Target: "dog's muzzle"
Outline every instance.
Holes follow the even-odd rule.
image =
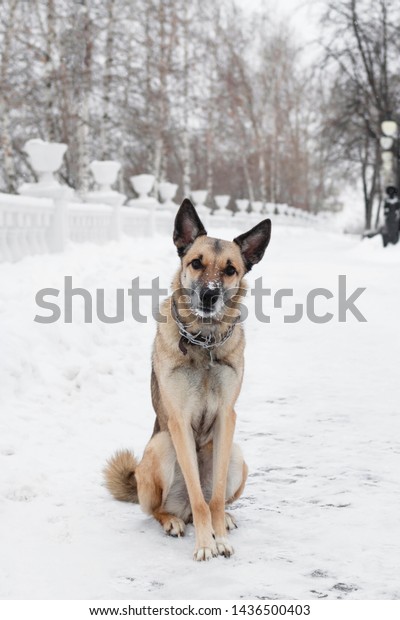
[[[210,287],[204,287],[200,290],[199,297],[199,309],[206,313],[210,313],[214,312],[218,303],[221,299],[222,293],[221,289],[218,287],[208,288]]]

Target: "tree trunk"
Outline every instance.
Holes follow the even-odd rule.
[[[54,112],[54,103],[55,95],[54,82],[55,78],[54,71],[54,49],[56,41],[56,20],[54,0],[47,0],[47,22],[46,45],[46,57],[45,76],[44,80],[45,84],[45,113],[47,137],[49,141],[57,141],[57,136]]]
[[[260,147],[258,162],[259,166],[260,190],[260,196],[262,203],[262,208],[264,209],[266,201],[266,169],[265,162],[264,153],[262,145]]]
[[[370,231],[371,227],[373,210],[373,205],[376,192],[376,186],[379,173],[379,142],[375,140],[375,156],[372,165],[369,160],[369,144],[368,138],[366,138],[365,145],[365,151],[361,166],[361,171],[365,211],[365,229]],[[368,168],[372,166],[373,167],[372,176],[368,174]]]
[[[114,14],[115,4],[115,0],[108,0],[107,7],[107,17],[108,17],[105,53],[105,65],[103,81],[103,105],[101,125],[101,159],[104,160],[110,158],[110,148],[109,146],[111,138],[110,133],[111,129],[110,116],[111,85],[112,81],[112,75],[114,44],[114,24],[115,18]]]
[[[207,197],[207,201],[211,207],[213,203],[212,195],[213,197],[213,179],[214,157],[214,142],[213,138],[214,134],[213,120],[213,116],[211,106],[209,106],[208,111],[207,127],[206,140],[206,179]]]
[[[6,191],[10,193],[16,193],[17,185],[16,171],[13,154],[13,149],[10,128],[10,109],[6,93],[8,92],[7,83],[7,73],[9,69],[11,43],[16,24],[15,20],[15,16],[18,0],[13,0],[10,5],[8,19],[5,28],[0,59],[0,147],[2,152],[5,177]]]
[[[187,1],[184,4],[184,21],[183,44],[184,63],[183,66],[183,180],[182,178],[183,192],[184,196],[189,196],[191,191],[191,172],[190,149],[189,124],[189,48],[189,22]]]
[[[7,193],[16,193],[17,187],[16,171],[13,156],[13,150],[10,131],[9,111],[7,107],[7,104],[3,98],[0,98],[0,148],[2,153],[5,178],[5,189]]]
[[[83,11],[82,19],[84,20],[83,29],[83,35],[84,55],[82,73],[81,98],[80,104],[78,108],[78,114],[80,112],[78,119],[78,159],[79,163],[78,176],[79,180],[78,187],[83,194],[88,193],[90,181],[89,163],[90,165],[89,144],[89,100],[91,81],[92,48],[91,27],[88,4],[90,0],[81,0]]]
[[[248,166],[248,162],[246,157],[244,153],[242,153],[242,161],[243,169],[247,187],[248,195],[250,202],[253,202],[255,198],[254,195],[254,189],[251,177]]]

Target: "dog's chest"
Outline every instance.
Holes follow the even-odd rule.
[[[203,446],[212,439],[215,424],[218,415],[223,409],[227,407],[226,396],[227,380],[232,373],[229,368],[219,364],[215,364],[195,371],[196,395],[196,406],[191,409],[191,424],[197,446]]]

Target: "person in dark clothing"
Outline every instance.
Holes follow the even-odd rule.
[[[384,214],[385,222],[382,228],[382,237],[384,248],[390,243],[395,244],[399,241],[400,204],[400,203],[396,187],[392,186],[388,186],[386,189],[386,194],[384,206]]]

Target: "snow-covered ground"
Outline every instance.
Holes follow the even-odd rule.
[[[307,291],[319,287],[330,288],[336,297],[317,301],[317,312],[333,311],[335,318],[327,324],[314,324],[306,318],[295,324],[282,323],[284,310],[272,310],[270,325],[254,320],[253,298],[249,298],[245,380],[238,406],[237,440],[242,446],[251,472],[243,496],[232,509],[240,527],[230,535],[236,553],[229,561],[221,557],[204,564],[192,561],[194,538],[192,525],[180,540],[167,537],[157,523],[143,514],[138,506],[114,501],[103,486],[102,471],[105,461],[117,448],[130,447],[140,456],[154,424],[149,387],[151,345],[155,329],[152,319],[145,325],[128,318],[121,324],[83,323],[80,304],[76,302],[74,323],[34,323],[36,291],[47,286],[62,289],[64,275],[72,275],[74,287],[103,288],[111,306],[117,287],[127,289],[136,275],[146,287],[158,275],[162,286],[169,285],[178,260],[170,238],[125,240],[119,244],[74,246],[63,255],[28,258],[15,265],[0,264],[0,318],[1,322],[0,389],[0,597],[5,598],[169,599],[274,598],[399,598],[400,504],[399,484],[400,436],[399,386],[400,328],[400,247],[381,248],[379,239],[368,241],[305,229],[276,227],[263,262],[253,269],[249,282],[262,275],[265,288],[294,288],[294,299],[283,303],[289,315],[295,303],[305,303]],[[360,286],[368,287],[356,303],[369,322],[360,323],[350,315],[346,323],[337,322],[337,277],[346,273],[349,292]],[[265,310],[273,304],[266,297]]]

